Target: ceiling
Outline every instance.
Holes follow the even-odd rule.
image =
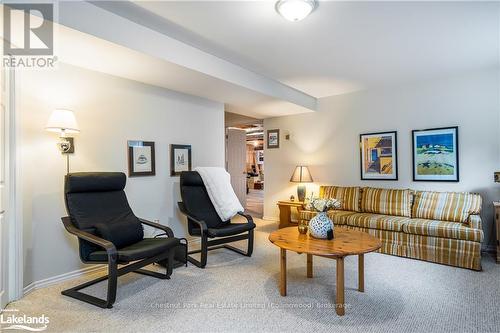
[[[199,2],[179,1],[149,2],[139,1],[136,5],[164,18],[172,37],[269,78],[274,79],[317,98],[346,93],[369,88],[424,80],[447,76],[466,71],[499,65],[499,3],[480,2],[321,2],[316,10],[303,21],[293,23],[283,19],[274,11],[274,1],[237,1],[219,2],[209,1]]]

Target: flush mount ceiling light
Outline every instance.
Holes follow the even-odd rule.
[[[277,12],[286,19],[290,21],[299,21],[303,19],[309,15],[315,8],[317,4],[316,0],[278,0],[275,7]]]

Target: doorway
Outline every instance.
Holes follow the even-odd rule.
[[[241,201],[246,213],[256,218],[263,218],[264,188],[264,138],[263,121],[258,119],[248,117],[226,112],[225,116],[226,122],[227,143],[226,150],[226,164],[228,172],[231,174],[232,184],[238,197],[244,197]],[[244,177],[244,182],[238,181],[242,176]],[[244,183],[242,190],[240,183]],[[244,153],[240,154],[243,149]]]

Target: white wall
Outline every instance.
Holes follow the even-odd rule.
[[[63,178],[65,174],[65,160],[56,147],[57,135],[43,130],[52,110],[58,106],[74,110],[82,132],[75,137],[76,153],[71,156],[71,171],[127,171],[127,140],[154,141],[156,146],[156,177],[128,178],[126,192],[130,203],[137,216],[152,220],[159,219],[161,223],[169,225],[177,236],[185,236],[185,224],[175,207],[180,199],[178,177],[170,177],[169,143],[192,144],[193,166],[224,166],[224,109],[222,104],[67,65],[61,65],[58,70],[32,71],[20,71],[17,83],[18,107],[20,117],[21,177],[23,201],[24,253],[24,285],[81,268],[78,256],[76,239],[65,232],[60,217],[66,215],[63,198]]]
[[[449,191],[470,191],[482,193],[484,201],[483,210],[485,244],[494,245],[492,200],[500,198],[500,185],[493,183],[493,172],[500,169],[500,128],[499,73],[497,68],[474,72],[451,78],[422,83],[361,92],[320,99],[318,112],[307,114],[268,119],[264,120],[265,130],[279,128],[281,132],[281,149],[266,149],[265,200],[264,217],[275,219],[278,215],[276,201],[287,198],[296,192],[296,187],[288,181],[296,164],[308,165],[316,183],[309,186],[309,190],[317,192],[318,184],[355,185]],[[411,130],[452,126],[459,125],[460,183],[412,182],[412,169]],[[359,161],[359,133],[398,130],[399,181],[361,181]],[[291,141],[285,141],[284,136],[286,131],[291,132]]]

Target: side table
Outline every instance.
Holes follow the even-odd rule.
[[[300,210],[304,208],[304,203],[300,201],[293,201],[287,200],[285,201],[278,201],[277,205],[278,205],[280,212],[280,218],[279,229],[283,228],[288,227],[292,225],[291,214],[292,207],[294,207],[300,215]]]

